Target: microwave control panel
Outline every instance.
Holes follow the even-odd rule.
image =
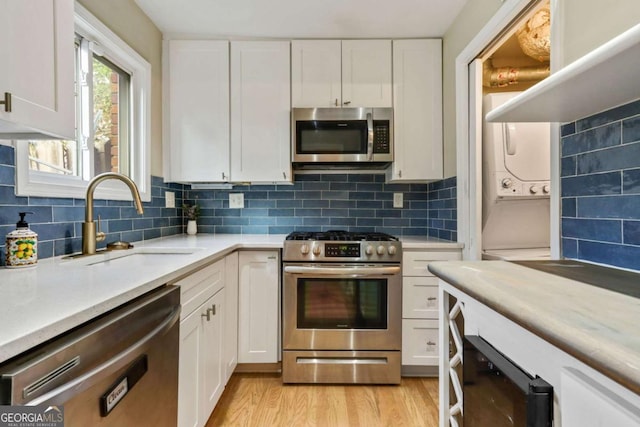
[[[374,138],[373,153],[390,153],[389,123],[388,121],[384,120],[374,121]]]

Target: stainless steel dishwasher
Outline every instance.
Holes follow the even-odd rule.
[[[177,419],[178,362],[180,299],[179,287],[166,286],[145,295],[14,359],[0,367],[0,405],[40,405],[63,406],[65,427],[85,426],[168,426],[175,427]]]

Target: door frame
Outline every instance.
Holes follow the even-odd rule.
[[[477,82],[478,75],[470,75],[470,66],[514,20],[536,0],[506,0],[502,6],[482,29],[461,52],[455,60],[456,113],[456,148],[458,241],[464,244],[463,260],[481,260],[481,214],[482,210],[481,173],[482,144],[477,129],[481,129],[482,120],[469,113],[477,101],[478,94],[471,90],[473,82]],[[560,244],[560,124],[551,122],[551,157],[550,230],[551,257],[555,259],[559,258]],[[551,72],[561,68],[562,60],[561,36],[562,32],[561,23],[564,22],[561,0],[551,0],[551,43],[554,47],[551,52]]]

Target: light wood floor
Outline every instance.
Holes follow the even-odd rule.
[[[285,426],[290,427],[306,426],[331,427],[354,426],[373,427],[382,426],[405,427],[438,427],[438,378],[403,378],[400,386],[386,385],[374,386],[362,385],[282,385],[280,374],[235,374],[231,378],[206,427],[236,426],[259,427]]]

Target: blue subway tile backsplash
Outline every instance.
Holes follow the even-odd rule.
[[[417,235],[430,236],[453,241],[457,241],[456,202],[456,177],[426,184],[388,184],[384,182],[384,175],[371,173],[357,174],[318,174],[297,174],[294,185],[258,185],[236,186],[230,190],[194,190],[187,185],[165,183],[161,177],[152,177],[152,201],[144,203],[144,216],[138,215],[130,201],[95,200],[94,214],[102,217],[102,229],[108,234],[105,242],[99,243],[100,248],[110,241],[123,240],[133,242],[184,233],[181,204],[197,202],[202,207],[197,229],[201,233],[287,234],[292,231],[342,229],[350,231],[380,231],[399,236]],[[81,225],[84,218],[84,200],[67,198],[23,197],[15,196],[15,163],[13,146],[0,145],[0,238],[13,230],[20,211],[27,210],[35,212],[29,219],[31,228],[39,235],[39,258],[45,258],[81,251]],[[245,209],[230,209],[228,199],[231,192],[244,194]],[[165,208],[164,191],[174,191],[178,208]],[[393,195],[397,192],[403,193],[403,209],[393,208]],[[1,240],[0,249],[4,252],[4,239]]]
[[[626,268],[640,270],[640,100],[562,126],[561,190],[562,204],[562,253],[564,257],[579,259]]]
[[[292,231],[303,231],[341,229],[349,231],[379,231],[401,236],[406,235],[429,235],[448,240],[456,240],[455,187],[455,178],[430,184],[386,184],[382,174],[297,174],[294,185],[258,185],[236,186],[230,190],[187,190],[186,197],[189,203],[196,202],[203,207],[198,230],[216,233],[286,234]],[[228,198],[230,193],[243,193],[245,202],[244,209],[229,208]],[[393,208],[393,194],[397,192],[403,192],[403,209]],[[447,224],[431,223],[429,214],[450,220]],[[432,201],[441,201],[441,206],[429,205]],[[444,204],[453,197],[453,203]]]

